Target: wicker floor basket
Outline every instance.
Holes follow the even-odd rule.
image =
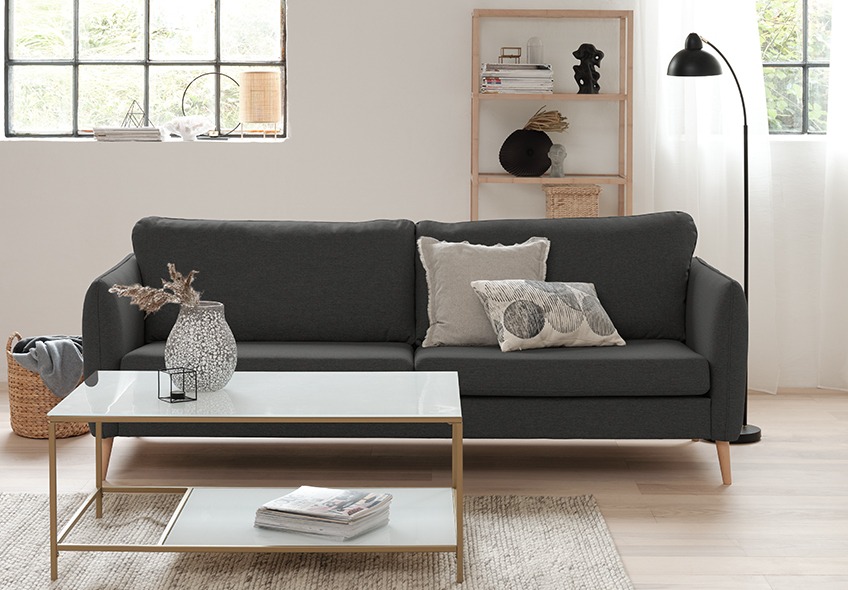
[[[546,196],[546,218],[589,217],[598,217],[600,185],[588,184],[590,185],[543,185]]]
[[[30,438],[45,439],[49,437],[46,414],[61,400],[48,389],[39,375],[22,367],[14,358],[12,354],[13,341],[22,339],[17,331],[8,338],[6,352],[8,371],[8,381],[11,429],[20,436]],[[56,424],[56,438],[67,438],[87,433],[89,428],[87,423],[63,423]]]

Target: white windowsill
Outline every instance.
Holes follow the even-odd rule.
[[[152,144],[157,145],[174,143],[179,144],[238,144],[257,143],[278,144],[283,142],[288,138],[284,137],[272,138],[260,138],[242,137],[234,135],[225,139],[201,139],[193,141],[186,141],[176,138],[172,138],[162,141],[124,141],[114,142],[98,141],[93,138],[75,137],[0,137],[0,142],[31,143],[39,142],[72,143],[113,144]]]
[[[827,135],[793,134],[774,134],[769,136],[769,140],[778,143],[823,143],[827,141]]]

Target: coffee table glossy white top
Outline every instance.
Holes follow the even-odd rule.
[[[218,419],[242,422],[265,421],[354,422],[358,421],[377,422],[447,422],[452,418],[461,419],[458,380],[455,372],[236,372],[226,387],[218,392],[200,392],[196,401],[166,403],[157,398],[158,371],[100,371],[90,378],[50,411],[48,415],[54,421],[92,421],[96,422],[147,421],[203,421]]]

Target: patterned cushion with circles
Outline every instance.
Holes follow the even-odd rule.
[[[590,283],[547,282],[535,280],[480,280],[471,282],[471,286],[479,298],[495,332],[499,344],[503,352],[546,347],[622,346],[626,343],[621,337],[598,299],[594,285]]]

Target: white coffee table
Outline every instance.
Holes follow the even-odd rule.
[[[49,437],[51,578],[57,580],[59,551],[270,552],[456,552],[457,583],[463,580],[462,422],[457,373],[445,372],[237,372],[224,390],[211,393],[199,393],[197,401],[171,404],[157,399],[158,372],[101,371],[73,392],[48,413]],[[452,484],[450,488],[374,488],[374,491],[389,491],[393,496],[390,525],[348,541],[336,542],[312,536],[253,528],[254,512],[262,503],[290,492],[293,488],[220,488],[114,486],[103,479],[101,470],[102,424],[119,422],[228,423],[446,423],[452,426]],[[102,516],[102,495],[112,492],[156,493],[177,492],[184,495],[157,545],[66,544],[65,539],[85,512],[94,504],[97,518]],[[57,468],[55,426],[60,422],[87,422],[94,423],[96,488],[60,532],[57,525]]]

